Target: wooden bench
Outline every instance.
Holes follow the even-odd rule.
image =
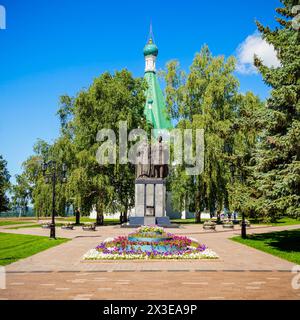
[[[43,223],[41,226],[42,228],[49,229],[51,225],[51,223]]]
[[[96,231],[96,224],[94,223],[89,223],[84,225],[83,224],[82,229],[85,231]]]
[[[66,224],[61,227],[62,229],[73,230],[74,228],[74,224],[69,223],[67,224]]]

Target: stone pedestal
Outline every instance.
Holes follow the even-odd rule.
[[[136,179],[135,186],[135,217],[144,217],[145,221],[145,225],[155,225],[155,218],[165,216],[166,202],[166,186],[165,179],[158,178],[144,179]]]

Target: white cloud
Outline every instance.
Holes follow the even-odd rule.
[[[257,73],[257,70],[253,63],[254,59],[254,55],[257,55],[263,62],[265,66],[272,67],[280,67],[280,62],[277,57],[274,47],[261,38],[260,34],[254,33],[246,38],[244,42],[241,43],[237,49],[237,57],[238,61],[237,66],[237,72],[244,74],[252,74]]]

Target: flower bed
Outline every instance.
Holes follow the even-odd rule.
[[[135,242],[140,243],[144,242],[145,244],[149,242],[154,242],[158,244],[159,242],[160,244],[164,241],[172,240],[172,234],[171,236],[167,233],[165,232],[163,228],[155,226],[151,227],[152,226],[143,226],[139,228],[134,232],[130,234],[129,234],[127,239],[131,242]]]
[[[141,227],[127,237],[125,236],[120,236],[112,239],[108,239],[99,244],[96,248],[91,250],[84,255],[83,260],[124,260],[147,259],[214,259],[218,258],[217,254],[202,244],[199,244],[196,240],[183,236],[178,236],[170,233],[166,233],[163,228],[151,227]],[[153,236],[155,232],[157,236]]]

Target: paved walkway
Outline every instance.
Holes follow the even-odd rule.
[[[82,255],[106,238],[115,236],[128,234],[133,229],[122,229],[116,226],[99,227],[96,232],[86,232],[77,227],[74,231],[57,229],[57,236],[73,238],[69,242],[6,266],[8,290],[0,290],[0,298],[31,299],[44,299],[48,298],[69,299],[85,298],[90,299],[150,299],[154,298],[169,299],[210,299],[214,298],[235,299],[300,299],[300,290],[292,289],[291,282],[294,275],[290,272],[294,264],[284,260],[232,241],[228,238],[240,234],[240,230],[221,232],[204,232],[199,225],[188,225],[178,229],[172,229],[170,232],[192,236],[216,252],[220,256],[220,260],[162,261],[108,261],[82,262]],[[300,225],[279,227],[264,227],[248,229],[248,233],[261,233],[284,230],[299,229]],[[5,230],[5,232],[28,234],[48,235],[50,231],[39,228],[27,228],[29,229]]]
[[[7,285],[8,290],[0,290],[0,299],[73,299],[77,300],[96,299],[145,299],[149,300],[166,299],[174,300],[195,299],[273,299],[300,299],[300,290],[294,290],[291,286],[292,274],[284,272],[164,272],[89,272],[29,273],[8,274]]]

